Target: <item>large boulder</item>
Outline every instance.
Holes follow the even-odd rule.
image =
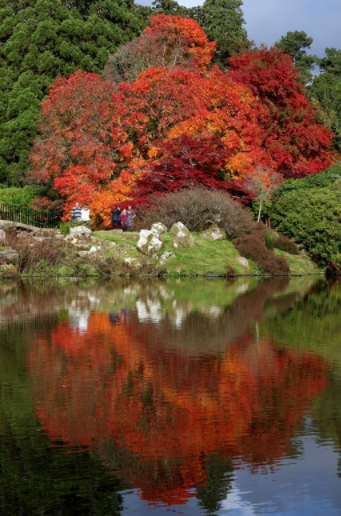
[[[221,240],[225,240],[226,238],[226,232],[225,230],[220,228],[216,225],[212,225],[211,227],[207,229],[203,232],[201,234],[202,237],[208,240],[214,241]]]
[[[0,265],[6,265],[11,264],[15,265],[18,263],[19,259],[19,255],[17,251],[11,248],[0,248]]]
[[[141,230],[140,233],[139,240],[137,244],[137,249],[143,254],[150,257],[154,257],[161,249],[163,245],[162,241],[151,231],[147,230]]]
[[[71,227],[70,230],[70,234],[73,235],[91,235],[92,232],[88,227],[84,226],[77,226],[75,227]]]
[[[243,257],[237,257],[239,258],[235,258],[237,259],[235,260],[237,264],[242,266],[246,268],[250,267],[249,266],[249,262],[247,258]]]
[[[175,249],[182,248],[191,248],[195,246],[193,237],[187,227],[183,223],[179,222],[174,224],[170,230],[170,234],[174,237],[172,245]]]
[[[157,236],[159,236],[167,232],[167,227],[163,224],[159,222],[158,223],[154,223],[151,227],[151,232],[155,234]]]

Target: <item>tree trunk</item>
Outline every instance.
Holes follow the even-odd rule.
[[[261,216],[262,208],[263,201],[261,200],[260,202],[258,214],[257,223],[261,222],[260,221]]]

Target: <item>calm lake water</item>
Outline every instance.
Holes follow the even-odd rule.
[[[0,282],[0,514],[7,516],[51,515],[94,516],[168,514],[248,516],[261,515],[289,515],[330,516],[341,513],[341,283],[330,284],[321,278],[279,279],[260,282],[244,278],[231,282],[213,280],[132,282],[123,280],[108,282]]]

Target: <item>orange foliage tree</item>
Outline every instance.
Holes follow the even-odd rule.
[[[36,177],[53,185],[65,199],[66,217],[75,201],[88,204],[94,215],[108,223],[112,204],[130,199],[146,200],[150,194],[180,189],[194,183],[203,183],[211,187],[233,190],[233,182],[251,174],[257,166],[269,168],[286,177],[320,171],[330,163],[330,133],[316,122],[315,113],[304,92],[289,57],[277,51],[264,49],[231,60],[233,70],[227,75],[211,64],[215,45],[209,42],[202,29],[195,21],[177,16],[156,15],[136,44],[146,51],[154,44],[156,54],[154,66],[150,66],[133,80],[117,85],[96,75],[78,72],[67,79],[59,79],[51,88],[48,98],[42,105],[40,134],[36,140],[31,156]],[[206,148],[206,156],[215,155],[211,161],[200,154],[200,145]]]
[[[215,49],[215,43],[209,41],[203,29],[192,19],[179,16],[170,16],[159,14],[151,18],[150,24],[141,36],[122,46],[110,57],[103,73],[105,79],[118,83],[133,80],[143,71],[151,67],[168,67],[173,68],[179,66],[183,68],[194,68],[205,69],[212,60]]]

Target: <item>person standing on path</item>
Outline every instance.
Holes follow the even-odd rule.
[[[82,211],[80,207],[79,203],[76,203],[74,207],[72,208],[71,213],[71,219],[74,221],[81,221],[82,213]]]
[[[127,216],[127,224],[126,224],[128,232],[129,231],[131,231],[133,224],[133,220],[136,216],[135,212],[130,205],[129,207],[128,205]]]
[[[117,207],[113,207],[111,214],[111,229],[121,229],[121,219],[120,221],[121,210],[120,208],[116,206]]]
[[[87,206],[83,206],[81,210],[81,221],[87,223],[91,222],[90,221],[90,211],[88,207]]]
[[[127,231],[127,210],[125,209],[123,209],[120,216],[121,228],[122,226],[123,231]]]

